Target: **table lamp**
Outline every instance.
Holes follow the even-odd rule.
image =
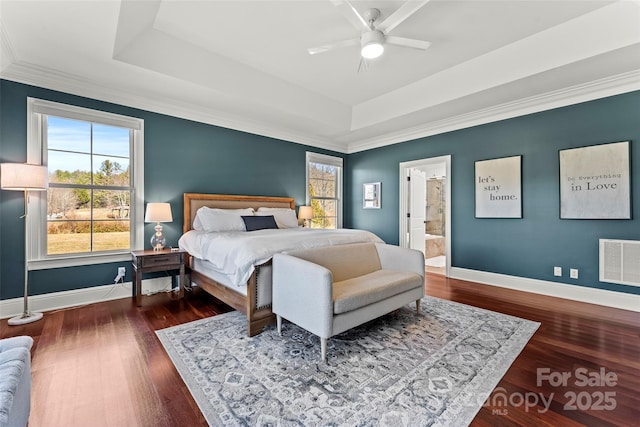
[[[166,240],[162,232],[162,227],[161,222],[172,222],[172,218],[171,207],[169,203],[148,203],[146,208],[145,217],[145,222],[156,222],[155,233],[151,239],[151,245],[154,250],[162,250],[166,244]]]
[[[304,226],[306,227],[310,226],[309,219],[310,221],[313,217],[313,210],[311,206],[301,206],[299,209],[299,218],[304,220]]]

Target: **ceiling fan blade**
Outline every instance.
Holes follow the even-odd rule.
[[[327,52],[327,51],[338,48],[356,45],[360,43],[360,39],[356,38],[357,39],[351,39],[315,47],[309,48],[307,50],[310,55]]]
[[[384,20],[380,24],[376,25],[376,28],[387,34],[427,3],[430,0],[409,0]]]
[[[421,40],[407,38],[394,36],[385,36],[386,43],[394,45],[412,48],[416,49],[425,50],[429,48],[431,44],[430,42]]]
[[[330,0],[332,3],[353,26],[360,31],[365,30],[369,30],[370,28],[368,24],[359,12],[355,8],[349,0]]]

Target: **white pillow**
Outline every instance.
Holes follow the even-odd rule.
[[[279,228],[296,228],[299,226],[298,219],[296,215],[295,210],[287,208],[276,208],[260,207],[256,213],[257,216],[262,216],[273,215],[277,224]]]
[[[224,209],[200,207],[197,212],[193,224],[193,229],[209,232],[236,231],[246,231],[245,225],[242,216],[253,216],[254,212],[253,208],[237,209]]]

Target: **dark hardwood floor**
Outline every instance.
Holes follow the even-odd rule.
[[[44,320],[28,325],[7,327],[7,320],[0,321],[0,338],[25,334],[36,339],[32,354],[32,410],[29,427],[54,426],[199,426],[207,423],[155,335],[156,330],[229,311],[228,307],[196,289],[183,300],[176,300],[166,293],[143,298],[143,306],[138,308],[130,298],[45,313]],[[473,421],[473,426],[640,426],[640,313],[631,312],[450,279],[429,273],[426,282],[427,294],[540,322],[541,326],[506,374]]]

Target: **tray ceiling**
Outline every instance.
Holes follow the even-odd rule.
[[[360,36],[330,0],[270,1],[133,1],[0,1],[1,48],[0,77],[300,143],[346,152],[356,151],[595,98],[640,89],[640,5],[639,1],[521,0],[430,1],[392,31],[393,35],[431,41],[432,45],[426,52],[388,45],[383,56],[370,62],[367,72],[358,72],[359,46],[352,46],[310,56],[306,48]],[[352,1],[358,12],[376,6],[387,17],[402,5],[404,1]]]

